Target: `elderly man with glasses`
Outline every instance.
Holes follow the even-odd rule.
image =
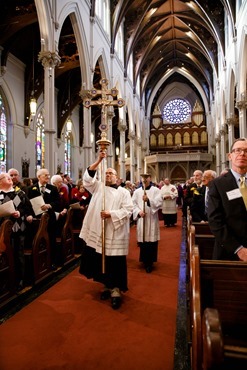
[[[85,242],[82,252],[81,260],[80,273],[105,285],[100,297],[102,301],[111,298],[111,304],[113,309],[118,309],[121,305],[121,292],[128,291],[127,274],[127,262],[126,258],[129,248],[129,239],[130,219],[133,208],[132,200],[129,191],[122,187],[117,185],[117,173],[113,168],[109,168],[105,171],[105,182],[97,180],[97,170],[99,165],[103,168],[101,163],[106,157],[106,152],[100,152],[98,158],[95,163],[91,164],[85,172],[83,178],[83,182],[84,186],[92,195],[85,218],[84,218],[80,236]],[[103,245],[105,252],[105,272],[102,267]],[[103,179],[104,174],[101,173]]]
[[[9,202],[8,208],[14,210],[9,216],[12,222],[13,222],[11,240],[13,246],[15,265],[15,273],[16,287],[17,291],[21,291],[24,286],[25,268],[25,260],[24,253],[25,241],[26,229],[27,223],[32,223],[33,219],[33,215],[32,208],[31,204],[24,191],[19,188],[14,188],[12,179],[9,173],[0,173],[0,205],[3,205],[7,206],[7,202]],[[0,224],[4,221],[5,217],[0,217]]]
[[[39,180],[29,187],[27,192],[29,199],[32,199],[42,195],[44,203],[41,207],[40,213],[35,216],[40,219],[42,212],[48,212],[49,214],[48,231],[51,251],[51,255],[52,269],[55,270],[60,260],[60,252],[57,248],[56,241],[56,229],[57,225],[56,218],[56,212],[60,213],[60,200],[59,193],[56,186],[50,184],[50,175],[48,169],[43,168],[38,170],[36,175]],[[31,235],[31,229],[30,232]]]
[[[213,256],[214,259],[237,260],[247,261],[247,193],[247,138],[239,138],[234,141],[228,155],[229,160],[231,163],[231,170],[224,174],[218,177],[210,183],[207,214],[210,228],[212,232],[215,236],[216,240]]]

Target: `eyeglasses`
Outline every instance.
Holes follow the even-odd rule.
[[[247,155],[247,149],[237,148],[233,149],[232,148],[232,153],[239,154],[241,154],[243,152],[244,155]]]

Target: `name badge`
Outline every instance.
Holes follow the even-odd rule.
[[[51,191],[51,190],[46,188],[45,191],[46,192],[49,194]]]
[[[2,194],[0,194],[0,200],[4,199],[4,195]]]
[[[228,200],[233,200],[239,198],[243,197],[242,196],[242,195],[239,188],[232,190],[226,193],[228,198]]]

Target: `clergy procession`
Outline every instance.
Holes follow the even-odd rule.
[[[192,222],[208,223],[211,230],[215,237],[215,246],[211,257],[217,259],[239,260],[247,261],[246,250],[245,220],[239,216],[245,212],[246,193],[247,139],[242,138],[235,140],[228,156],[232,166],[226,173],[217,177],[215,172],[211,170],[202,171],[196,170],[193,178],[188,179],[188,184],[183,184],[183,197],[178,206],[178,186],[171,184],[170,179],[166,178],[158,183],[153,182],[150,174],[144,173],[137,184],[126,184],[122,182],[114,168],[106,168],[107,149],[103,130],[102,139],[98,141],[99,151],[97,160],[86,169],[82,179],[82,191],[76,187],[72,180],[62,174],[50,175],[47,169],[37,170],[37,179],[32,179],[32,185],[26,186],[20,179],[18,171],[12,168],[6,173],[0,173],[0,202],[1,224],[7,219],[12,221],[11,243],[14,253],[15,284],[16,292],[20,292],[27,286],[25,264],[25,249],[34,235],[30,226],[34,220],[40,220],[43,213],[48,213],[49,217],[47,228],[51,269],[55,270],[65,263],[62,248],[62,244],[58,242],[62,235],[69,209],[76,207],[82,213],[79,237],[82,241],[80,273],[103,284],[101,299],[111,298],[113,309],[121,307],[121,293],[128,290],[127,266],[126,257],[129,251],[129,243],[130,227],[135,227],[137,244],[140,250],[139,259],[147,273],[151,273],[154,267],[158,269],[158,243],[160,239],[160,227],[175,227],[177,223],[177,213],[182,211],[185,203]],[[89,202],[85,205],[83,198],[87,198]],[[1,249],[4,253],[4,237]],[[227,179],[229,179],[229,184],[226,188]],[[235,206],[236,201],[240,204]]]
[[[0,22],[0,336],[4,339],[0,347],[0,370],[62,369],[77,370],[140,370],[214,370],[247,369],[247,23],[247,1],[243,0],[148,0],[24,0],[1,1]]]

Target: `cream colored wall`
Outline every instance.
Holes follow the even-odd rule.
[[[149,130],[149,116],[145,117],[144,101],[140,101],[138,94],[133,95],[133,85],[130,76],[124,78],[123,65],[116,55],[110,55],[110,42],[97,18],[90,19],[90,1],[72,1],[58,0],[53,4],[56,4],[56,29],[54,21],[55,14],[50,14],[51,8],[46,6],[46,2],[36,1],[41,28],[41,36],[45,41],[44,47],[48,50],[56,50],[59,40],[60,32],[65,18],[72,13],[72,24],[74,24],[80,56],[83,88],[91,88],[92,79],[95,65],[99,57],[102,57],[103,68],[109,81],[109,87],[118,86],[120,96],[126,100],[131,124],[131,132],[135,134],[140,145],[135,145],[135,151],[130,159],[133,164],[138,156],[138,162],[144,166],[144,156],[148,153]],[[246,22],[247,16],[247,2],[241,7],[241,14],[237,15],[236,30],[236,35],[229,34],[225,56],[219,54],[219,75],[214,77],[214,99],[212,98],[210,107],[206,106],[206,110],[209,138],[209,151],[215,152],[215,138],[219,139],[219,146],[226,145],[226,143],[221,144],[223,139],[220,133],[220,129],[227,119],[230,112],[228,108],[232,95],[229,90],[233,90],[232,70],[234,75],[238,93],[241,94],[246,77],[246,40],[247,26]],[[15,167],[21,172],[21,158],[30,158],[30,176],[35,176],[35,143],[34,130],[31,124],[29,136],[25,137],[24,126],[24,76],[25,66],[14,58],[9,56],[6,73],[0,79],[1,86],[7,98],[10,109],[10,118],[8,130],[9,149],[8,156],[8,167]],[[73,150],[72,178],[77,179],[79,168],[85,169],[92,159],[92,149],[90,145],[90,135],[89,128],[91,124],[91,118],[89,113],[85,114],[86,119],[84,137],[87,135],[88,145],[79,148],[79,115],[77,109],[72,114],[74,143]],[[61,164],[64,152],[64,144],[58,145],[55,133],[54,138],[55,153],[53,153],[50,160],[55,162],[59,159]],[[44,106],[43,95],[39,100],[39,107]],[[222,164],[221,158],[218,165],[219,171]],[[151,107],[147,107],[149,115]],[[225,101],[225,107],[221,106]],[[49,163],[45,166],[50,168]]]

